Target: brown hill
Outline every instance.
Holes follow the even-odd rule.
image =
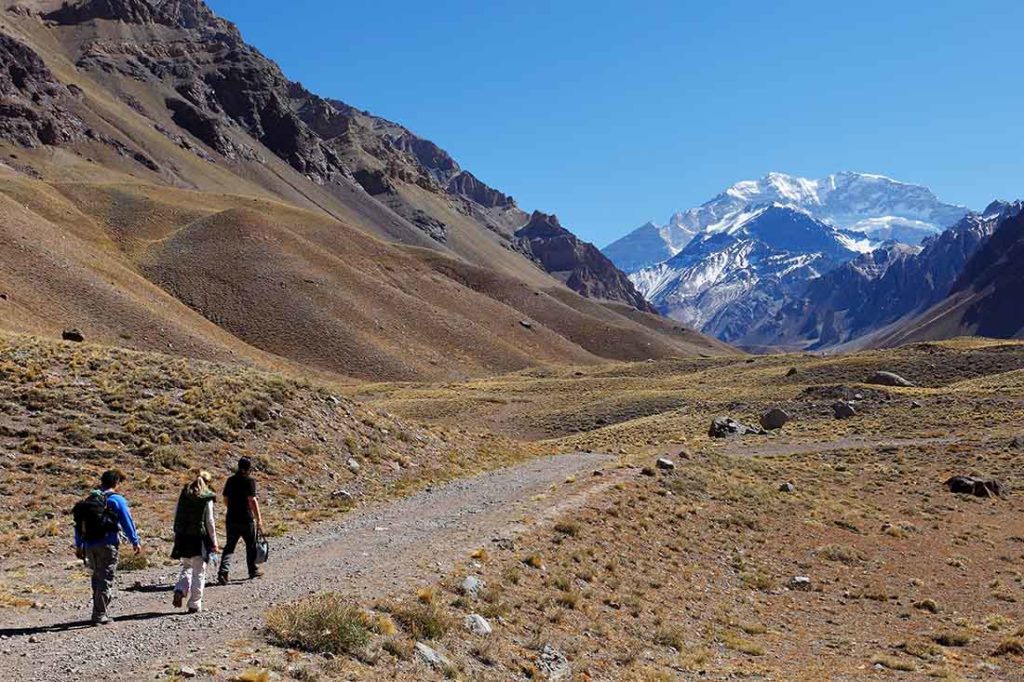
[[[245,42],[236,29],[197,1],[95,0],[63,4],[49,0],[5,1],[0,19],[0,106],[6,114],[0,127],[0,230],[6,246],[0,254],[0,329],[56,336],[64,327],[80,327],[89,339],[146,350],[172,351],[198,358],[308,367],[361,378],[412,379],[512,370],[536,364],[729,353],[729,348],[608,300],[647,309],[618,271],[581,267],[587,277],[552,277],[535,254],[525,255],[515,232],[529,220],[510,197],[478,180],[438,147],[403,127],[309,92]]]

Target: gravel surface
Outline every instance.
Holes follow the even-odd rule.
[[[202,655],[263,628],[262,615],[270,605],[325,591],[338,591],[361,600],[400,594],[420,582],[438,578],[475,548],[488,545],[497,538],[512,538],[530,525],[551,517],[620,480],[624,472],[613,472],[601,477],[581,476],[579,482],[560,486],[557,496],[539,495],[569,476],[586,473],[613,460],[607,455],[575,453],[552,457],[458,481],[396,501],[352,512],[341,520],[322,524],[307,532],[274,541],[265,577],[256,581],[236,581],[226,587],[208,586],[205,602],[205,613],[188,617],[170,606],[172,575],[167,567],[121,576],[122,585],[138,580],[144,589],[119,592],[111,608],[116,622],[103,628],[88,626],[88,604],[65,604],[43,611],[8,611],[0,614],[0,678],[6,680],[66,680],[116,676],[122,679],[152,678],[144,672],[158,664],[202,660]]]

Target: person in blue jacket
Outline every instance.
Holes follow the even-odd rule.
[[[117,488],[122,480],[122,473],[115,471],[107,471],[102,474],[99,493],[106,498],[107,509],[115,512],[118,528],[109,532],[101,539],[89,541],[84,539],[76,526],[75,533],[76,553],[92,571],[93,610],[92,615],[92,622],[97,625],[104,625],[111,622],[107,612],[112,596],[121,541],[120,534],[124,534],[133,547],[136,554],[141,553],[141,542],[126,500],[122,495],[117,493]]]

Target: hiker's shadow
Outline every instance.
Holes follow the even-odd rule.
[[[51,633],[60,633],[96,627],[91,620],[81,620],[64,623],[22,628],[0,628],[0,637],[16,637],[37,635]],[[146,612],[119,616],[113,619],[115,623],[150,620],[162,617],[180,615],[180,612]]]

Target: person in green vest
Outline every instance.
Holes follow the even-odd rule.
[[[174,544],[171,557],[182,561],[180,576],[175,588],[173,602],[174,608],[181,608],[186,596],[188,614],[198,613],[202,611],[207,566],[212,556],[219,552],[213,507],[216,496],[209,486],[211,475],[205,471],[200,471],[194,480],[183,488],[178,500],[174,523]]]

